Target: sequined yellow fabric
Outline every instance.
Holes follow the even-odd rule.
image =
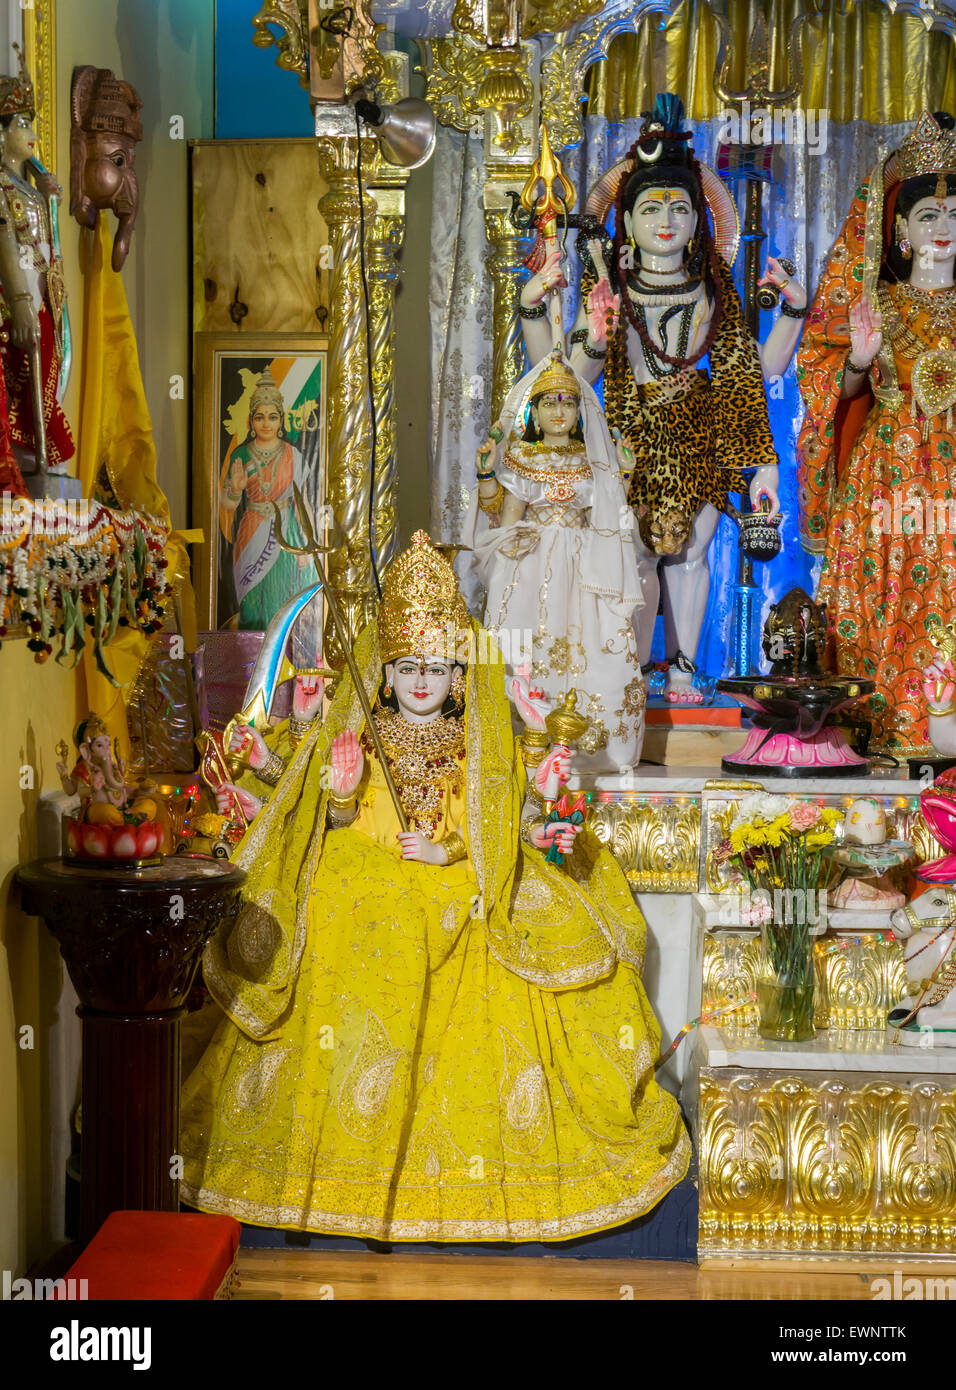
[[[270,803],[237,852],[249,874],[243,912],[205,954],[206,980],[227,1015],[183,1089],[181,1136],[185,1201],[257,1224],[396,1240],[556,1240],[618,1224],[651,1208],[686,1172],[690,1148],[675,1100],[653,1080],[660,1035],[640,980],[646,928],[616,862],[587,831],[562,870],[518,839],[525,773],[515,752],[501,664],[475,663],[467,670],[465,798],[452,797],[438,835],[458,830],[468,857],[443,868],[400,859],[393,808],[371,761],[358,818],[349,828],[326,831],[321,772],[334,731],[362,725],[351,687],[345,680],[322,730],[306,736]],[[373,690],[380,672],[374,629],[368,628],[357,645],[359,668]]]

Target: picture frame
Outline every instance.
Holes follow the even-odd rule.
[[[284,601],[318,579],[314,564],[280,549],[274,537],[271,501],[281,506],[285,538],[295,544],[302,543],[292,504],[293,482],[299,486],[311,512],[316,537],[321,544],[327,532],[327,334],[197,333],[194,340],[193,524],[203,529],[206,541],[193,552],[198,626],[208,630],[263,631]],[[302,612],[293,629],[291,657],[297,666],[315,666],[321,649],[324,603],[317,598]]]

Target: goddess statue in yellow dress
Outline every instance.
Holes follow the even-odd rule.
[[[389,571],[379,617],[360,634],[354,653],[373,712],[383,767],[351,680],[344,677],[324,721],[314,720],[240,845],[235,860],[247,873],[240,913],[206,948],[205,983],[225,1015],[183,1090],[181,1138],[186,1202],[260,1225],[399,1241],[561,1240],[620,1224],[646,1213],[686,1174],[690,1148],[676,1102],[654,1079],[660,1033],[640,980],[647,930],[617,863],[587,828],[546,821],[538,812],[567,776],[568,749],[512,734],[503,660],[468,614],[449,564],[420,531]],[[386,770],[410,828],[402,827],[389,790]],[[553,840],[566,857],[560,866],[544,858]]]

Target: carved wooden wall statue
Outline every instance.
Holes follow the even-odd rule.
[[[112,264],[114,271],[120,271],[128,254],[139,201],[138,185],[134,167],[135,146],[144,135],[138,114],[143,104],[134,88],[108,70],[87,65],[74,69],[71,96],[71,139],[70,212],[81,226],[94,228],[99,210],[112,208],[119,221],[113,245]]]

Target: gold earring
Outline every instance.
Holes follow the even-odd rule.
[[[912,246],[907,236],[907,230],[906,223],[901,214],[897,214],[895,221],[896,238],[902,259],[909,260],[912,256]]]
[[[454,672],[451,684],[451,692],[454,699],[459,705],[464,703],[465,689],[465,680],[464,673],[459,666]]]
[[[387,699],[391,698],[392,692],[392,686],[387,682],[383,687],[382,692],[384,698]]]

